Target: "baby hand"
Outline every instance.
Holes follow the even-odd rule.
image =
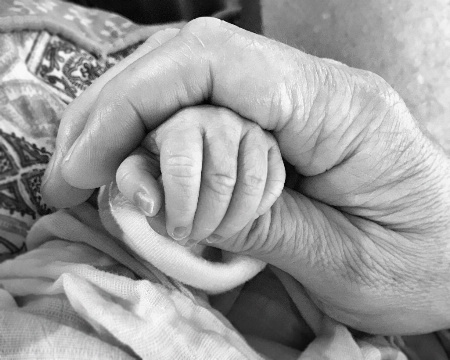
[[[183,244],[195,242],[205,239],[212,241],[222,238],[230,238],[241,230],[251,221],[268,211],[280,195],[284,185],[285,173],[283,162],[277,143],[269,132],[263,130],[253,122],[244,119],[228,109],[206,106],[200,106],[185,109],[177,113],[169,120],[147,135],[140,148],[123,161],[116,174],[117,185],[122,193],[144,211],[147,216],[153,217],[161,210],[164,194],[166,231],[173,238]],[[159,175],[159,167],[161,175],[160,181],[155,180]]]

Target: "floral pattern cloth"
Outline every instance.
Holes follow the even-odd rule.
[[[159,30],[161,26],[139,26],[118,15],[98,10],[93,10],[54,0],[35,1],[31,0],[5,0],[0,2],[0,261],[26,251],[25,237],[32,224],[40,217],[52,211],[43,202],[39,191],[43,173],[54,149],[54,143],[61,115],[65,107],[99,76],[133,51],[149,36]]]

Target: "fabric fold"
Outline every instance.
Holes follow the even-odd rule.
[[[238,255],[223,251],[223,262],[211,262],[197,255],[202,246],[196,245],[197,249],[191,249],[180,245],[171,239],[160,235],[153,230],[148,223],[144,214],[121,194],[114,183],[101,189],[98,200],[100,217],[105,228],[114,236],[118,238],[136,254],[150,263],[168,276],[186,284],[211,294],[231,290],[252,278],[266,266],[263,262],[246,256]]]
[[[49,359],[75,359],[91,357],[97,359],[122,358],[123,353],[130,357],[168,359],[208,358],[227,359],[259,359],[260,357],[233,328],[221,314],[211,308],[203,295],[180,284],[175,285],[163,273],[158,276],[148,276],[149,272],[158,271],[149,266],[146,272],[141,269],[145,266],[119,246],[115,246],[116,240],[98,230],[98,223],[95,227],[84,224],[79,220],[89,218],[95,223],[95,210],[88,203],[68,211],[61,211],[43,218],[34,226],[28,237],[30,252],[0,264],[0,299],[4,300],[0,309],[0,354],[2,358],[24,357],[34,353]],[[33,320],[38,315],[29,313],[24,305],[33,300],[37,300],[41,322]],[[50,298],[61,297],[62,305],[58,310],[46,307]],[[59,321],[58,316],[71,311],[73,328]],[[28,318],[29,326],[9,327],[15,316],[18,320]],[[96,339],[90,342],[81,339],[86,336]],[[134,271],[140,272],[145,278],[140,280]],[[71,336],[77,343],[67,345]],[[77,324],[85,323],[84,333]],[[10,339],[22,339],[20,345]],[[125,259],[126,266],[115,259]],[[85,348],[80,352],[80,344]]]

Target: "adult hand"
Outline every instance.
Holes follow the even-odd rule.
[[[385,334],[425,332],[450,326],[450,275],[449,218],[450,202],[449,163],[444,154],[423,135],[401,99],[384,81],[372,73],[351,68],[336,62],[311,56],[300,51],[217,20],[201,18],[188,23],[180,32],[172,31],[158,34],[142,49],[103,77],[70,106],[63,117],[57,141],[57,149],[43,186],[44,197],[51,205],[70,206],[85,200],[93,189],[112,180],[121,162],[138,146],[146,134],[184,107],[207,102],[230,109],[273,133],[285,160],[294,166],[297,177],[268,211],[231,238],[218,240],[215,246],[228,250],[252,255],[276,266],[289,273],[305,286],[314,302],[331,317],[360,330]]]

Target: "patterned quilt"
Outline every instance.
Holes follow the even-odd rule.
[[[3,0],[0,5],[0,261],[25,251],[25,237],[31,225],[41,216],[52,211],[43,203],[39,192],[42,175],[52,153],[60,118],[64,108],[99,76],[130,53],[149,36],[159,30],[161,26],[144,27],[136,25],[120,16],[102,11],[94,11],[54,0],[36,1]]]

